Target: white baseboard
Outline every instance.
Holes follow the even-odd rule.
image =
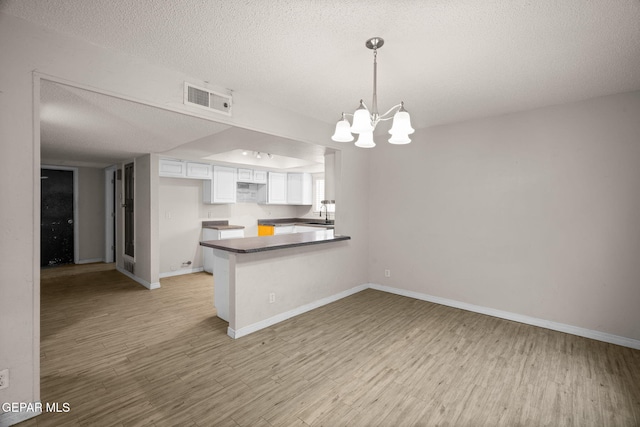
[[[90,259],[86,259],[78,260],[77,264],[86,264],[93,263],[104,262],[104,258],[94,258]]]
[[[204,271],[204,267],[201,267],[197,268],[191,268],[181,269],[174,271],[167,272],[161,273],[159,274],[159,278],[163,278],[175,276],[188,274],[200,272]]]
[[[640,349],[640,340],[633,339],[593,330],[551,321],[518,314],[481,306],[466,303],[407,290],[375,284],[368,284],[368,288],[435,303],[500,318],[553,330],[622,346],[636,349]]]
[[[117,271],[125,275],[150,290],[157,289],[161,287],[159,282],[157,282],[151,283],[134,275],[129,272],[118,266],[116,266]]]
[[[43,412],[40,410],[24,410],[26,411],[14,412],[5,412],[0,414],[0,427],[5,427],[12,426],[19,423],[40,415]],[[34,402],[34,406],[42,407],[40,402]]]
[[[362,291],[368,288],[369,284],[364,284],[325,298],[304,305],[269,318],[245,327],[235,330],[229,327],[227,332],[230,337],[235,339],[268,327],[288,319],[336,301],[351,295]]]

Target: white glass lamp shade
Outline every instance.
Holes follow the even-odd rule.
[[[374,132],[370,131],[368,132],[364,132],[360,133],[356,142],[355,143],[356,146],[362,148],[372,148],[376,145],[374,141],[373,140],[373,133]]]
[[[411,142],[411,140],[408,136],[407,134],[397,133],[393,134],[392,134],[391,138],[388,141],[389,143],[399,145],[407,144]]]
[[[343,119],[337,122],[335,132],[331,139],[337,142],[350,142],[354,140],[354,138],[350,130],[351,126],[347,119]]]
[[[353,124],[350,131],[353,133],[358,134],[369,132],[373,132],[374,129],[371,122],[371,117],[369,112],[361,101],[360,107],[354,112]]]
[[[393,135],[397,134],[406,136],[413,133],[415,130],[411,126],[409,113],[402,108],[394,115],[392,127],[388,132]]]

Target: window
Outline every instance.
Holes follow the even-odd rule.
[[[322,204],[322,200],[325,200],[325,179],[315,179],[315,195],[313,208],[314,212],[318,212],[323,213],[325,209]],[[335,204],[331,204],[327,206],[328,213],[335,213]]]

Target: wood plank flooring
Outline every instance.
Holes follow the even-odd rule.
[[[640,426],[640,351],[372,290],[365,291],[235,341],[226,336],[226,323],[215,316],[211,275],[201,273],[162,279],[160,289],[149,291],[112,269],[97,271],[84,267],[66,274],[43,273],[41,284],[41,378],[42,402],[69,402],[70,413],[44,413],[20,426],[577,426]]]

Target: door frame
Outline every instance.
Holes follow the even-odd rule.
[[[74,264],[79,264],[79,225],[78,202],[78,167],[72,167],[42,164],[40,166],[40,172],[43,169],[60,170],[71,171],[73,175],[73,229],[74,237],[73,235],[74,247]]]
[[[116,195],[115,188],[117,184],[117,176],[115,175],[117,172],[117,165],[113,165],[105,168],[105,252],[104,263],[111,263],[116,261],[114,254],[116,253],[116,242],[117,216],[115,199]],[[110,183],[113,178],[114,182]],[[110,217],[112,213],[114,217]]]

